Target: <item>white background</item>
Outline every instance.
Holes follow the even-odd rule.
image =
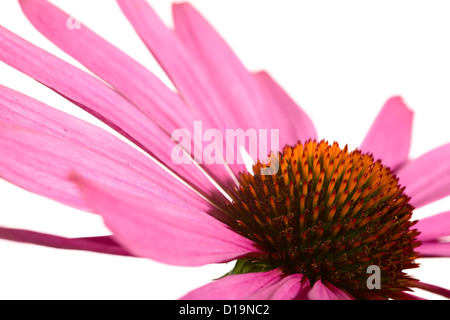
[[[320,137],[354,148],[358,146],[385,100],[393,95],[401,95],[415,113],[411,154],[412,158],[450,141],[449,121],[450,117],[450,18],[450,3],[446,1],[372,1],[226,0],[198,0],[192,2],[221,33],[250,70],[268,70],[311,117],[316,125]],[[44,248],[0,240],[0,299],[174,299],[230,270],[230,265],[213,265],[197,268],[184,268],[169,266],[146,260]],[[0,225],[46,232],[64,236],[87,236],[108,234],[99,217],[74,210],[20,189],[4,181],[0,181]],[[132,56],[167,81],[164,75],[112,0],[53,0],[53,2]],[[99,123],[50,90],[0,62],[0,83],[97,124]],[[63,53],[35,30],[27,20],[15,0],[1,0],[0,5],[0,24],[39,46],[75,64],[80,65]],[[422,280],[450,288],[449,259],[421,260],[422,268],[410,272]],[[450,199],[448,198],[416,211],[415,219],[450,209]],[[149,1],[167,23],[171,25],[170,0]]]

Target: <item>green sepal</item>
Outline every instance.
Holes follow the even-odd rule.
[[[252,259],[237,259],[234,268],[230,271],[218,279],[231,275],[242,274],[248,273],[263,272],[269,271],[274,269],[275,267],[271,265],[266,262],[264,262]]]

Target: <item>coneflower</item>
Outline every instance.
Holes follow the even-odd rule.
[[[408,161],[412,113],[398,96],[387,101],[359,149],[351,150],[333,141],[319,140],[312,122],[266,72],[252,74],[246,70],[223,40],[197,11],[187,3],[173,5],[175,30],[168,29],[144,0],[117,0],[122,10],[175,85],[177,92],[173,92],[144,67],[80,23],[74,31],[66,26],[71,17],[44,0],[20,0],[21,8],[38,30],[94,73],[97,77],[68,64],[0,26],[0,60],[42,83],[103,121],[141,149],[143,153],[108,132],[8,88],[0,86],[0,176],[23,188],[73,207],[100,214],[113,236],[76,239],[70,239],[24,230],[0,228],[0,238],[54,247],[142,257],[174,265],[191,266],[236,261],[234,268],[226,275],[185,295],[183,299],[418,299],[409,292],[416,287],[450,298],[449,290],[421,282],[406,273],[409,269],[418,267],[417,258],[450,256],[450,245],[439,240],[450,234],[450,214],[444,213],[418,221],[412,219],[413,210],[450,194],[449,143],[412,161]],[[281,150],[273,150],[270,164],[260,158],[249,172],[241,163],[227,163],[176,165],[170,155],[177,144],[170,135],[178,128],[188,128],[200,120],[206,129],[216,129],[223,134],[227,128],[278,129]],[[379,280],[374,289],[368,281],[370,270],[378,270]],[[200,146],[195,142],[181,145],[186,154]],[[440,168],[424,176],[424,168]],[[265,174],[276,162],[278,169],[270,174]]]

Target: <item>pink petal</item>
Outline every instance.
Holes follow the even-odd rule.
[[[227,276],[214,281],[206,285],[192,291],[185,295],[180,299],[187,300],[247,300],[250,295],[255,292],[270,286],[275,283],[279,282],[282,278],[282,272],[278,269],[271,270],[273,271],[264,272],[241,274]]]
[[[400,97],[393,97],[387,101],[375,120],[360,147],[363,152],[372,153],[376,159],[381,159],[384,164],[394,169],[406,161],[409,153],[411,140],[413,113],[404,103]]]
[[[339,300],[354,300],[354,298],[346,292],[334,286],[330,283],[326,282],[326,287],[330,290],[337,296]]]
[[[106,123],[169,167],[172,171],[178,174],[203,193],[212,196],[211,192],[214,188],[208,179],[193,165],[180,166],[174,164],[171,158],[171,152],[176,144],[170,140],[170,135],[159,128],[150,118],[147,114],[140,110],[116,92],[94,77],[50,54],[22,39],[0,26],[0,60],[21,71],[40,82],[48,86]],[[14,97],[6,96],[5,99],[15,101]]]
[[[222,100],[218,98],[214,91],[214,87],[200,62],[187,49],[172,31],[167,27],[145,0],[135,0],[131,1],[123,0],[117,0],[118,4],[123,12],[144,42],[150,50],[181,93],[183,97],[197,112],[208,125],[212,125],[218,128],[236,127],[236,119],[226,110],[225,105]]]
[[[316,281],[312,288],[307,294],[309,300],[350,300],[352,299],[349,295],[338,289],[329,283],[325,284],[320,280]]]
[[[157,123],[171,132],[182,125],[193,123],[189,122],[180,122],[185,119],[191,119],[191,115],[181,99],[148,70],[123,52],[97,35],[84,25],[78,29],[72,30],[67,27],[67,22],[70,16],[45,0],[20,0],[20,4],[25,14],[30,21],[42,34],[101,78],[109,83],[155,119]]]
[[[115,255],[130,256],[130,253],[124,249],[110,236],[106,236],[83,238],[66,238],[32,231],[6,228],[0,227],[0,238],[6,240],[32,244],[44,246],[61,249],[78,250],[89,251],[93,252],[111,254]]]
[[[194,120],[203,119],[205,113],[198,113],[194,115],[181,98],[173,92],[152,73],[136,61],[115,47],[83,25],[79,29],[71,30],[66,26],[69,16],[45,0],[20,0],[22,8],[28,18],[39,31],[54,43],[116,89],[135,105],[148,117],[155,121],[169,135],[161,146],[151,146],[161,152],[155,152],[151,149],[162,162],[168,166],[175,172],[180,173],[190,181],[194,181],[192,185],[197,186],[210,185],[208,180],[193,176],[193,172],[200,176],[196,170],[185,166],[175,166],[170,158],[173,144],[169,137],[174,131],[181,128],[189,130],[194,126]],[[206,166],[209,174],[218,182],[229,183],[231,175],[223,165]],[[191,74],[189,80],[192,86],[197,86]],[[216,113],[215,104],[209,104],[208,108],[213,108],[212,112]],[[198,93],[205,96],[209,91],[203,91]],[[152,140],[159,142],[159,138]],[[139,142],[146,141],[139,138]],[[192,65],[191,61],[185,62]],[[215,196],[210,194],[206,191],[209,196]]]
[[[180,92],[186,102],[192,109],[197,118],[201,119],[203,124],[203,130],[214,129],[220,130],[225,138],[225,129],[238,129],[257,128],[256,124],[248,121],[246,114],[248,110],[244,112],[243,106],[235,103],[228,103],[227,97],[222,96],[216,87],[215,82],[201,59],[187,49],[174,32],[169,30],[146,1],[140,0],[128,1],[118,0],[120,7],[139,35]],[[217,180],[223,184],[228,184],[229,174],[225,174],[219,166],[203,164],[213,176]],[[242,164],[238,164],[237,155],[231,161],[228,157],[226,163],[232,167],[235,174],[246,169]],[[224,152],[232,146],[224,144],[223,148]],[[239,148],[235,147],[233,151],[236,155]],[[255,104],[252,109],[256,108]]]
[[[285,277],[279,281],[269,286],[263,288],[251,294],[248,298],[252,300],[293,300],[300,299],[305,296],[309,286],[309,281],[302,283],[303,275],[299,274],[292,274]]]
[[[280,128],[280,148],[287,144],[292,144],[298,141],[302,141],[310,139],[317,139],[317,134],[313,123],[308,116],[292,99],[267,72],[262,71],[254,74],[255,79],[259,85],[260,91],[264,98],[263,100],[265,108],[264,113],[269,114],[271,123],[268,128]]]
[[[217,220],[205,213],[198,210],[164,201],[163,197],[156,199],[146,199],[123,193],[118,193],[107,187],[97,185],[89,180],[78,176],[74,178],[88,201],[97,213],[103,216],[106,225],[113,233],[116,240],[125,248],[135,255],[174,265],[197,266],[212,263],[230,261],[251,253],[260,252],[253,242],[239,235]]]
[[[214,87],[216,92],[225,100],[229,111],[241,119],[238,127],[245,128],[264,128],[262,120],[271,116],[266,114],[259,108],[262,102],[256,84],[251,75],[229,46],[203,16],[189,3],[175,3],[172,8],[175,27],[175,31],[189,49],[192,55],[202,62]]]
[[[196,9],[190,3],[174,3],[173,8],[173,15],[176,32],[189,49],[191,54],[197,57],[198,61],[202,62],[217,92],[226,100],[228,108],[235,114],[247,121],[247,125],[251,128],[266,129],[279,129],[281,136],[280,146],[286,143],[291,144],[304,139],[313,138],[317,136],[314,126],[308,117],[271,77],[265,71],[254,74],[249,72],[226,42]]]
[[[54,138],[63,146],[65,140],[67,148],[75,144],[85,155],[93,153],[99,162],[95,162],[94,158],[88,160],[93,161],[91,165],[97,171],[101,170],[101,164],[107,161],[113,162],[117,171],[103,172],[108,178],[120,174],[121,179],[134,186],[132,188],[123,183],[122,190],[132,192],[133,188],[140,194],[151,196],[159,189],[161,182],[172,184],[171,194],[185,200],[189,203],[203,209],[207,209],[207,203],[189,188],[185,186],[166,172],[158,165],[143,154],[106,131],[74,117],[57,110],[29,97],[0,85],[0,124],[11,125],[30,130],[27,134],[30,140],[19,142],[25,147],[26,143],[35,148],[31,131],[36,132],[36,136],[43,137],[48,135]],[[74,196],[72,204],[80,204],[85,202],[77,196],[78,192],[69,191],[65,189],[55,190],[55,199],[48,193],[49,189],[56,189],[48,184],[49,180],[32,180],[40,179],[42,172],[35,163],[31,165],[38,170],[28,176],[16,171],[24,165],[23,161],[31,161],[27,159],[21,159],[19,155],[27,154],[28,150],[20,150],[19,144],[12,146],[9,152],[2,155],[2,160],[10,163],[9,167],[0,168],[1,175],[8,180],[34,192],[49,196],[56,200],[67,191]],[[44,163],[43,170],[62,179],[64,185],[70,186],[66,180],[72,167],[68,166],[66,171],[60,171],[49,168]],[[56,150],[51,149],[51,137],[39,147],[39,151],[44,159],[47,147],[50,154],[54,154]],[[59,157],[55,159],[60,167],[63,157]],[[12,150],[17,150],[18,154],[14,154]],[[12,144],[4,140],[4,144]],[[69,159],[70,164],[75,159]],[[20,161],[13,161],[16,157]],[[91,171],[84,171],[86,175]],[[168,191],[164,188],[160,192]],[[83,210],[89,208],[82,206]],[[31,157],[37,157],[34,153]]]
[[[292,122],[287,123],[285,113],[294,117],[301,116],[299,120],[300,124],[310,121],[285,93],[270,80],[259,85],[251,73],[249,73],[229,47],[202,16],[188,4],[175,4],[173,10],[176,34],[169,30],[145,1],[141,0],[130,1],[118,0],[119,5],[138,33],[175,84],[185,99],[197,113],[204,115],[205,123],[205,129],[212,126],[221,130],[230,129],[280,129],[281,140],[279,144],[292,143],[307,136],[315,137],[315,130],[308,132],[311,127],[298,129]],[[237,159],[235,157],[230,167],[236,173],[244,168],[236,165]],[[267,97],[261,90],[266,90],[269,86],[270,102],[266,101]]]
[[[420,256],[425,257],[450,257],[450,242],[425,242],[420,246],[415,249],[419,254]]]
[[[68,179],[72,171],[77,171],[101,183],[110,187],[117,192],[124,192],[131,193],[145,197],[152,197],[163,196],[169,201],[186,206],[201,205],[197,200],[191,202],[177,196],[172,191],[176,186],[166,185],[167,181],[163,180],[158,182],[151,179],[151,172],[145,173],[112,154],[108,156],[72,141],[39,132],[17,127],[0,125],[0,149],[2,153],[0,160],[0,176],[5,179],[25,189],[79,209],[90,210],[91,208],[73,182]]]
[[[283,121],[276,121],[275,113],[284,113],[286,108],[276,109],[265,100],[266,96],[261,92],[261,88],[253,75],[248,71],[225,41],[197,10],[188,3],[174,3],[173,8],[173,16],[176,33],[189,50],[190,54],[196,58],[202,65],[209,79],[209,83],[213,86],[212,91],[216,93],[225,104],[225,110],[236,118],[237,128],[250,129],[279,130],[282,141],[276,141],[281,149],[283,143],[292,143],[303,137],[296,137],[294,141],[285,136],[286,117]],[[257,155],[252,155],[254,160],[264,158],[268,152],[276,147],[272,140],[266,147],[267,153],[257,147]],[[240,167],[231,165],[232,170],[236,173],[242,169]]]
[[[120,7],[140,36],[174,83],[190,106],[205,118],[207,125],[212,125],[219,129],[232,128],[254,128],[257,117],[252,117],[251,113],[255,113],[256,103],[251,103],[250,109],[248,103],[258,97],[255,85],[251,78],[250,74],[240,63],[225,43],[202,17],[189,6],[187,16],[184,15],[187,4],[175,4],[173,10],[177,35],[168,29],[150,6],[143,0],[128,1],[124,0],[118,0]],[[213,56],[207,56],[209,52],[198,52],[203,49],[196,43],[186,43],[198,35],[199,41],[213,49]],[[195,23],[192,28],[185,25],[191,22]],[[247,90],[250,85],[253,95]],[[214,63],[209,59],[215,59]],[[226,64],[221,66],[216,64]]]
[[[445,212],[436,215],[419,220],[415,227],[422,233],[418,236],[418,240],[425,242],[428,241],[437,241],[440,237],[450,236],[450,212]]]
[[[296,124],[289,116],[299,116],[298,108],[286,94],[269,79],[264,85],[263,91],[269,90],[271,95],[276,95],[277,103],[273,104],[267,100],[267,96],[261,92],[261,84],[245,67],[233,51],[224,40],[200,13],[189,3],[174,3],[173,8],[173,16],[176,33],[196,59],[202,63],[214,88],[214,92],[218,94],[226,104],[226,110],[239,119],[238,124],[240,128],[247,128],[271,130],[276,129],[280,130],[281,139],[278,143],[280,148],[286,143],[293,144],[304,137],[295,135],[300,132],[296,131],[289,136],[285,131],[289,131]],[[299,121],[307,123],[307,137],[315,137],[315,130],[309,132],[311,124],[302,112]],[[266,147],[269,151],[275,147],[272,143]],[[258,157],[262,158],[259,154],[264,152],[258,150]],[[239,170],[232,166],[233,170]]]
[[[446,144],[427,153],[403,166],[397,173],[400,184],[406,187],[405,192],[412,198],[411,203],[416,207],[420,207],[449,195],[450,193],[450,160],[450,144]]]
[[[449,299],[450,299],[450,290],[447,289],[436,285],[425,283],[418,281],[414,281],[410,284],[414,287],[424,290],[440,295]]]

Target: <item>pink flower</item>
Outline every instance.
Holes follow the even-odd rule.
[[[23,188],[70,206],[100,214],[113,235],[109,237],[70,239],[23,230],[0,228],[0,238],[61,248],[143,257],[174,265],[193,266],[238,260],[231,274],[187,294],[185,299],[291,299],[416,298],[407,292],[411,288],[421,288],[450,298],[449,290],[420,282],[406,275],[403,271],[417,266],[414,261],[418,257],[449,257],[450,245],[439,240],[450,235],[450,216],[448,212],[415,222],[410,221],[413,206],[417,208],[450,194],[449,143],[409,162],[412,114],[399,97],[388,99],[358,151],[350,152],[336,145],[313,141],[318,138],[313,123],[266,72],[251,73],[246,70],[227,45],[189,3],[173,6],[175,30],[168,30],[144,0],[118,0],[121,9],[173,82],[178,92],[174,93],[144,67],[82,25],[72,24],[68,15],[44,0],[21,0],[20,4],[28,18],[40,32],[98,76],[101,80],[61,60],[0,26],[0,60],[42,83],[97,117],[144,151],[146,155],[106,131],[50,107],[16,91],[0,86],[0,149],[5,151],[0,159],[0,176]],[[280,146],[288,145],[280,156],[281,169],[275,177],[260,175],[261,164],[257,164],[251,176],[240,164],[176,165],[170,155],[176,143],[170,139],[174,129],[191,128],[195,120],[201,120],[205,128],[215,128],[224,132],[228,128],[280,129]],[[368,265],[381,268],[381,289],[366,287]],[[159,162],[150,161],[148,154]]]

